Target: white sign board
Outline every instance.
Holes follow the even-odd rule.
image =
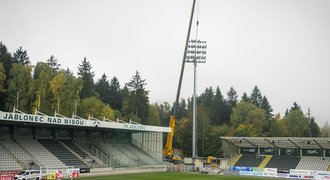
[[[9,121],[40,124],[65,125],[63,126],[88,127],[103,128],[118,129],[122,129],[139,131],[162,132],[170,132],[171,128],[168,127],[152,126],[137,124],[125,123],[109,122],[105,121],[89,120],[83,119],[69,118],[49,116],[38,115],[28,114],[16,113],[4,112],[0,111],[0,121]]]

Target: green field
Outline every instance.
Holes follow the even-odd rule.
[[[265,178],[259,177],[239,176],[232,176],[212,175],[201,174],[189,173],[173,173],[165,172],[163,173],[151,173],[137,174],[119,175],[115,175],[100,177],[79,178],[79,179],[90,180],[205,180],[203,179],[212,180],[237,180],[242,179],[247,180],[251,180],[272,179],[276,179],[274,178]]]

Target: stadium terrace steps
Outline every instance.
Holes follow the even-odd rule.
[[[235,156],[230,164],[230,166],[234,166],[237,162],[242,156],[242,154],[237,155]]]
[[[317,157],[307,156],[303,156],[300,161],[296,168],[296,169],[309,170],[313,170],[326,171],[328,169],[330,162],[330,158],[328,157]]]
[[[128,143],[118,144],[112,144],[103,143],[96,145],[108,153],[109,153],[118,164],[115,166],[128,167],[140,166],[149,165],[157,165],[162,163],[160,162],[159,162],[149,155],[140,149],[133,145]]]
[[[104,164],[107,167],[111,167],[109,166],[116,167],[117,167],[118,162],[112,156],[112,155],[102,148],[101,147],[91,143],[81,142],[73,142],[75,143],[80,147],[90,154],[91,154],[92,157],[96,157],[97,158],[95,159],[100,161],[100,164]]]
[[[114,145],[116,149],[122,153],[130,159],[135,162],[135,163],[140,161],[139,157],[135,155],[134,154],[134,153],[129,150],[128,149],[123,146],[125,145],[117,144],[115,145]]]
[[[48,140],[48,139],[46,140],[38,140],[40,143],[41,144],[59,159],[67,166],[82,167],[86,167],[87,165],[69,150],[66,148],[61,144],[60,143],[53,140]]]
[[[125,167],[129,166],[128,160],[122,154],[112,147],[111,146],[104,143],[98,143],[97,145],[95,144],[89,144],[93,147],[95,147],[99,150],[97,151],[101,151],[102,154],[109,156],[109,157],[111,161],[111,166],[116,167]]]
[[[94,167],[103,167],[108,166],[102,160],[97,157],[94,156],[89,153],[88,154],[88,150],[86,150],[82,147],[81,147],[73,142],[74,141],[64,140],[59,141],[59,142],[68,148],[76,154],[78,155],[78,157],[82,158],[81,160],[87,164],[88,164]]]
[[[235,163],[235,166],[239,166],[252,167],[258,167],[263,160],[263,158],[261,157],[259,157],[253,154],[252,155],[250,154],[243,154],[239,160]]]
[[[107,151],[114,157],[118,160],[120,164],[124,166],[128,166],[129,167],[138,165],[134,158],[131,158],[131,155],[125,151],[121,150],[121,147],[116,144],[111,144],[113,145],[109,145],[105,146]]]
[[[18,163],[21,164],[22,167],[29,167],[29,164],[36,161],[33,157],[33,156],[29,154],[26,150],[17,143],[14,141],[10,140],[6,140],[1,142],[3,146],[7,148],[7,150],[11,152],[13,156],[17,159]],[[37,163],[39,162],[35,162]]]
[[[273,156],[270,160],[266,166],[266,168],[279,168],[292,169],[296,169],[297,166],[300,160],[300,158],[295,156]]]
[[[140,149],[134,145],[130,144],[123,144],[124,147],[130,151],[136,156],[140,158],[142,162],[142,165],[153,165],[160,164],[160,162],[153,158],[145,152]]]
[[[272,156],[264,156],[264,160],[260,163],[259,168],[265,168],[269,161],[271,160]]]
[[[21,139],[16,141],[26,150],[38,161],[38,165],[41,167],[47,167],[45,168],[52,167],[65,167],[65,164],[62,162],[55,156],[50,152],[43,146],[38,142],[35,140],[23,140]]]
[[[86,157],[84,158],[79,155],[73,150],[65,144],[63,142],[59,141],[57,141],[58,143],[62,145],[62,146],[73,154],[74,154],[74,156],[80,159],[83,163],[87,164],[87,160]]]
[[[18,162],[14,159],[13,155],[9,153],[1,143],[0,145],[0,171],[11,170],[22,170],[22,168]]]
[[[61,140],[63,141],[59,141],[62,142],[64,144],[78,155],[82,158],[85,159],[87,159],[91,157],[84,151],[71,141],[65,140]]]

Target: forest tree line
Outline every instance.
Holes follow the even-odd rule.
[[[127,121],[132,120],[141,124],[168,126],[171,113],[174,105],[167,102],[151,104],[149,100],[149,92],[146,88],[147,83],[138,70],[133,74],[131,80],[122,86],[116,75],[109,80],[105,73],[94,83],[95,76],[90,62],[84,57],[78,67],[77,77],[70,69],[62,69],[56,57],[52,55],[47,59],[32,66],[27,51],[20,47],[13,53],[8,52],[7,47],[0,41],[0,111],[12,111],[14,107],[26,113],[34,113],[38,111],[48,115],[53,115],[55,111],[60,114],[69,117],[76,114],[84,118],[94,117],[101,120],[105,118],[113,120],[117,118]],[[208,87],[197,98],[197,148],[198,156],[206,156],[211,155],[220,157],[222,153],[220,149],[221,145],[219,136],[269,136],[278,137],[282,136],[301,137],[316,137],[321,135],[320,129],[312,116],[307,116],[298,103],[294,102],[292,106],[287,109],[283,117],[278,114],[274,114],[271,105],[266,96],[262,92],[256,85],[249,94],[244,92],[240,98],[233,86],[224,94],[219,88]],[[177,106],[177,120],[173,147],[183,150],[183,155],[191,156],[192,132],[192,98],[181,99]]]

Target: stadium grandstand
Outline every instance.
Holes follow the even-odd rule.
[[[325,171],[329,171],[330,159],[330,138],[300,137],[221,137],[225,159],[232,159],[230,166],[235,167],[278,168],[284,171],[288,171],[291,169]]]
[[[162,149],[163,151],[163,134],[172,130],[168,127],[152,126],[139,124],[132,121],[126,122],[119,120],[110,120],[106,119],[100,120],[94,118],[84,119],[77,116],[67,117],[57,114],[50,116],[38,112],[35,114],[27,114],[15,109],[13,112],[0,112],[0,171],[62,167],[89,168],[107,168],[153,166],[163,164]]]
[[[0,112],[0,172],[9,171],[17,171],[29,169],[45,169],[74,168],[87,171],[100,168],[106,169],[111,168],[151,167],[164,166],[162,150],[163,150],[163,134],[171,131],[170,127],[151,126],[139,124],[132,121],[126,122],[118,119],[114,120],[105,119],[99,120],[92,117],[85,119],[75,115],[71,117],[65,117],[57,113],[52,116],[46,115],[37,111],[35,114],[27,114],[15,109],[13,112]],[[196,171],[196,166],[203,172],[213,172],[217,174],[222,172],[231,174],[280,177],[325,177],[330,178],[330,138],[288,137],[221,137],[224,158],[217,158],[220,164],[204,163],[205,158],[196,158],[193,163],[171,167],[171,171]]]

